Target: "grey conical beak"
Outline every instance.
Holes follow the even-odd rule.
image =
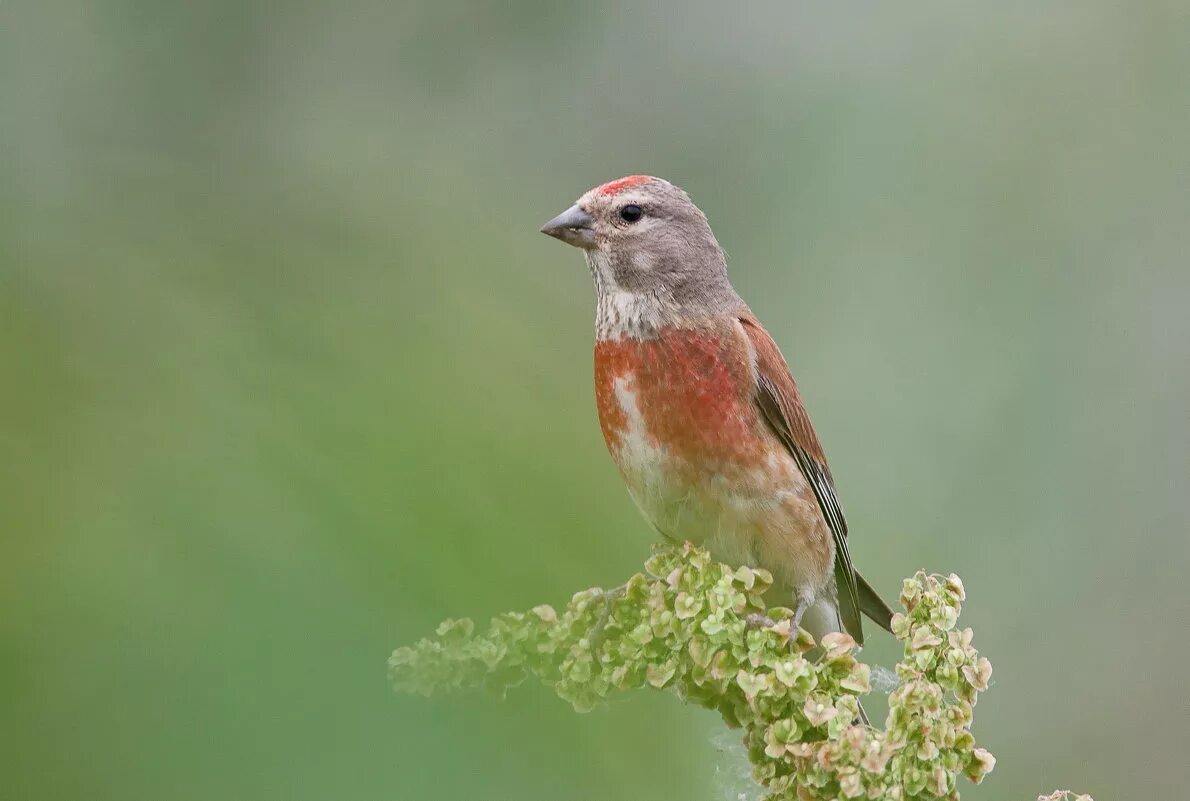
[[[545,234],[577,247],[588,249],[595,247],[594,234],[594,219],[576,204],[545,224],[540,230]]]

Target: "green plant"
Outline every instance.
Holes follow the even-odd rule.
[[[992,665],[972,647],[972,630],[955,628],[965,595],[961,579],[919,573],[904,582],[900,598],[904,610],[893,618],[894,635],[904,643],[904,657],[895,669],[899,682],[889,697],[889,713],[882,731],[864,723],[859,700],[871,687],[871,668],[855,659],[856,642],[844,633],[829,634],[816,644],[805,631],[791,627],[791,610],[765,606],[762,596],[773,580],[766,570],[715,563],[706,551],[688,544],[657,546],[642,572],[615,590],[590,589],[576,594],[561,613],[548,606],[496,616],[481,634],[469,619],[443,621],[435,637],[395,650],[388,664],[395,688],[420,694],[484,686],[500,694],[532,674],[581,711],[589,711],[612,692],[648,686],[671,690],[684,700],[717,710],[729,726],[741,728],[753,775],[772,801],[859,798],[916,801],[957,798],[960,774],[977,783],[995,766],[994,756],[976,744],[970,729],[978,694],[987,688]]]

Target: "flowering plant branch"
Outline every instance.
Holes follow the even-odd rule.
[[[395,651],[389,661],[390,678],[398,690],[426,694],[485,685],[500,694],[532,674],[580,711],[590,710],[614,691],[648,686],[671,690],[685,700],[718,711],[729,726],[741,728],[754,778],[764,787],[766,801],[825,801],[844,797],[904,801],[957,800],[960,774],[977,783],[995,766],[994,756],[976,745],[970,729],[978,693],[987,689],[992,665],[972,647],[972,630],[955,628],[965,593],[960,578],[918,574],[904,582],[892,630],[905,646],[883,731],[864,724],[858,699],[871,690],[871,668],[855,659],[856,642],[844,633],[828,634],[818,644],[803,630],[792,627],[790,609],[765,606],[761,596],[773,581],[766,570],[715,563],[706,551],[688,544],[656,546],[644,569],[615,591],[591,589],[575,594],[561,614],[548,606],[496,616],[482,634],[469,619],[443,621],[435,637]]]

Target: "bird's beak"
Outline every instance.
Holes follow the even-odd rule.
[[[594,219],[576,204],[546,223],[540,230],[545,234],[582,249],[591,249],[595,247],[594,230]]]

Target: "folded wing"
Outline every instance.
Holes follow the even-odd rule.
[[[858,643],[863,644],[861,610],[885,629],[890,629],[891,611],[853,567],[847,545],[847,526],[823,450],[806,412],[795,382],[779,349],[755,317],[748,313],[739,318],[755,352],[758,376],[756,402],[769,425],[794,458],[813,491],[823,516],[832,534],[836,552],[834,569],[838,595],[838,608],[844,628]]]

